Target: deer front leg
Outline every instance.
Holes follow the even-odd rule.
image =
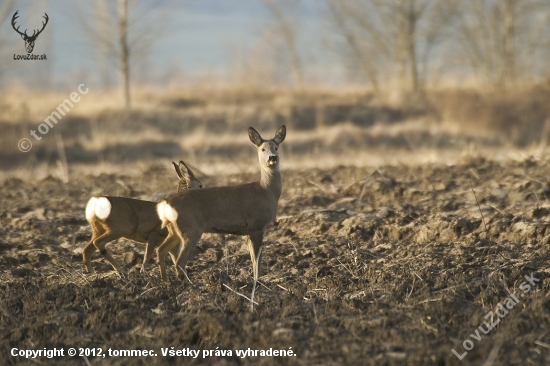
[[[250,235],[249,247],[252,264],[254,281],[256,282],[258,280],[260,273],[261,250],[263,243],[263,239],[264,233],[263,231],[259,231],[251,234]]]
[[[253,275],[254,279],[252,292],[251,295],[251,300],[250,311],[253,312],[254,301],[254,297],[256,289],[257,281],[259,277],[260,273],[261,254],[262,250],[263,240],[264,231],[258,231],[250,234],[249,248],[252,262]]]
[[[155,248],[161,243],[165,240],[166,236],[164,236],[157,232],[153,232],[149,237],[147,242],[143,261],[142,266],[140,271],[141,273],[145,273],[145,266],[152,256],[153,256]]]

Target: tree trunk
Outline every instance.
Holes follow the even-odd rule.
[[[364,55],[361,46],[352,31],[347,29],[345,15],[340,9],[336,8],[335,4],[329,1],[329,8],[339,29],[340,29],[345,39],[352,51],[354,56],[373,87],[375,93],[379,92],[378,74],[374,65],[370,63],[368,56]]]
[[[292,52],[291,50],[292,56],[293,72],[295,80],[296,81],[299,88],[301,89],[303,85],[304,81],[303,73],[303,69],[297,48],[295,43],[291,45]]]
[[[397,3],[398,30],[397,41],[397,47],[396,54],[399,66],[399,87],[402,92],[406,89],[407,81],[407,72],[408,46],[408,26],[407,28],[408,17],[405,8],[404,0],[398,0]]]
[[[407,40],[408,56],[410,69],[411,85],[412,93],[416,95],[420,92],[419,76],[418,67],[418,63],[416,49],[416,27],[418,21],[416,11],[414,7],[414,0],[409,0],[408,9],[408,19]]]
[[[281,15],[279,20],[283,38],[286,44],[291,55],[291,59],[294,81],[300,89],[303,85],[303,69],[298,49],[296,37],[296,30],[292,28],[292,25]]]
[[[515,34],[514,25],[515,21],[514,17],[515,9],[515,0],[506,0],[504,6],[504,15],[503,54],[503,83],[505,87],[509,86],[515,80],[514,40]]]
[[[127,0],[118,0],[119,35],[120,49],[120,69],[121,75],[123,82],[123,92],[125,107],[129,110],[131,106],[130,91],[130,81],[129,58],[129,52],[127,40],[127,21],[128,17],[127,10]]]

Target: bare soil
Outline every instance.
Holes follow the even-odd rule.
[[[542,365],[550,363],[550,307],[548,275],[550,232],[550,189],[548,161],[531,160],[495,162],[476,157],[458,165],[384,166],[378,168],[341,166],[328,170],[283,171],[284,187],[278,210],[278,224],[269,231],[264,248],[261,283],[256,294],[257,305],[251,314],[248,301],[223,285],[249,297],[252,288],[251,265],[245,237],[227,236],[228,259],[219,235],[205,235],[187,268],[191,282],[178,279],[170,269],[170,283],[162,283],[156,263],[148,263],[146,275],[139,272],[144,245],[121,239],[107,246],[125,264],[126,274],[120,278],[98,253],[92,263],[98,274],[86,274],[80,252],[92,235],[83,213],[88,198],[97,192],[157,200],[176,189],[174,182],[166,179],[169,167],[153,162],[144,173],[122,168],[119,174],[75,177],[66,185],[51,176],[38,182],[7,178],[0,187],[0,364],[135,365],[187,364],[244,365],[482,365]],[[157,357],[71,357],[27,359],[9,355],[12,348],[25,349],[68,348],[136,349],[155,350]],[[519,300],[487,335],[478,331],[481,340],[473,339],[486,314],[515,293]],[[205,350],[232,350],[232,356],[202,358],[162,357],[161,348]],[[238,357],[235,350],[288,350],[292,347],[295,357]],[[206,186],[255,180],[256,175],[242,174],[219,178],[201,177]],[[519,286],[531,274],[540,281],[526,293]],[[460,362],[451,350],[464,354],[463,342],[469,338],[473,347]]]

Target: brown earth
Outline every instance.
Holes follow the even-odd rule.
[[[278,224],[267,234],[262,265],[263,276],[255,298],[258,304],[250,314],[248,301],[223,286],[249,296],[251,289],[251,266],[245,238],[228,235],[228,261],[219,235],[205,235],[187,268],[190,282],[177,279],[171,269],[169,283],[160,282],[158,266],[149,262],[146,275],[138,273],[145,245],[120,239],[107,247],[126,264],[126,275],[121,279],[97,252],[92,259],[97,275],[86,274],[80,252],[92,234],[83,214],[88,197],[99,192],[159,200],[176,186],[166,178],[168,167],[152,162],[144,174],[123,168],[119,174],[75,177],[66,185],[51,176],[38,182],[7,178],[0,187],[0,364],[135,365],[185,364],[378,365],[509,365],[546,364],[550,361],[550,306],[548,276],[550,232],[550,189],[548,161],[533,160],[496,162],[474,157],[461,165],[383,166],[378,168],[341,166],[328,170],[283,171],[284,187],[278,210]],[[158,357],[68,357],[28,359],[10,356],[11,349],[56,348],[96,348],[119,350],[153,349]],[[481,340],[473,339],[486,314],[514,292],[519,301],[488,335],[478,331]],[[161,348],[204,350],[232,350],[232,357],[162,357]],[[291,347],[295,357],[237,357],[236,349],[287,350]],[[205,186],[250,181],[257,177],[243,174],[220,178],[202,177]],[[540,281],[527,292],[518,287],[532,273]],[[451,352],[464,353],[463,341],[469,339],[474,348],[461,361]]]

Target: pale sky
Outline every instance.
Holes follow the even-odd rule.
[[[151,51],[133,70],[133,80],[144,83],[173,81],[174,77],[183,75],[187,80],[206,75],[227,75],[239,60],[246,58],[250,49],[262,41],[262,37],[269,22],[268,14],[260,0],[196,0],[178,1],[164,1],[162,7],[165,16]],[[13,54],[25,54],[24,42],[11,26],[11,14],[0,26],[0,56],[4,59],[0,63],[0,87],[21,80],[39,87],[61,89],[72,86],[74,77],[90,83],[101,83],[106,74],[99,71],[97,53],[83,33],[76,10],[84,1],[73,1],[53,0],[34,2],[27,0],[17,0],[11,13],[19,10],[20,18],[16,21],[22,30],[26,28],[32,29],[41,27],[44,11],[49,15],[49,22],[44,31],[37,39],[34,54],[47,54],[47,61],[13,61]],[[303,1],[303,11],[300,16],[301,48],[306,58],[317,47],[321,47],[323,42],[316,27],[320,24],[321,11],[314,0]],[[309,59],[307,65],[314,66]]]

